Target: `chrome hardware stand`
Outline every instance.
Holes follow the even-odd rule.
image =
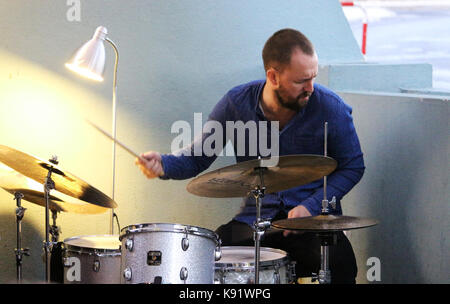
[[[51,179],[51,175],[53,170],[53,166],[50,166],[48,174],[45,181],[44,188],[44,192],[46,204],[45,209],[45,241],[44,245],[45,261],[45,279],[48,284],[50,281],[50,256],[52,244],[49,240],[49,233],[51,233],[49,222],[49,198],[51,190],[55,189],[55,182]],[[58,164],[57,157],[53,156],[49,161],[51,163],[56,165]],[[56,220],[56,216],[54,214],[54,221]],[[55,235],[53,235],[53,238],[58,237]]]
[[[317,234],[321,241],[321,267],[318,275],[313,273],[312,277],[312,281],[318,280],[320,284],[331,284],[331,272],[329,268],[329,245],[336,245],[336,234],[332,232],[325,232],[323,233],[319,233]],[[322,201],[322,215],[329,215],[329,204],[334,210],[336,207],[336,198],[334,195],[330,203],[326,198]],[[326,191],[324,186],[324,192]]]
[[[15,250],[16,260],[17,279],[17,283],[22,283],[22,259],[23,255],[29,256],[29,248],[22,248],[21,245],[22,238],[21,221],[23,219],[26,208],[21,206],[21,199],[25,196],[21,193],[17,191],[14,195],[14,200],[15,199],[17,203],[16,214],[17,239],[17,246]]]
[[[261,184],[261,186],[256,186],[252,193],[255,198],[256,204],[256,221],[254,224],[254,230],[255,252],[255,284],[259,284],[260,245],[261,240],[267,228],[270,227],[271,223],[262,219],[261,218],[261,210],[262,198],[264,197],[265,189],[263,175],[263,171],[267,168],[263,167],[259,167],[254,169],[258,171],[259,175]]]
[[[51,239],[53,245],[57,243],[59,240],[59,235],[61,231],[60,226],[59,228],[56,224],[57,215],[57,211],[52,210],[52,225],[50,226],[50,230],[49,232],[52,237]]]
[[[318,233],[318,236],[321,240],[321,265],[318,276],[315,272],[312,275],[312,281],[318,280],[320,284],[331,284],[331,272],[329,268],[329,245],[336,245],[336,234],[332,232],[325,232],[323,233]],[[321,215],[329,215],[329,204],[334,210],[336,207],[336,197],[333,196],[331,202],[328,201],[327,196],[327,176],[324,176],[324,198],[322,201],[322,206]],[[324,156],[327,156],[327,136],[328,122],[325,122],[324,127]]]
[[[336,234],[332,232],[328,233],[318,233],[318,236],[321,240],[321,267],[318,275],[315,273],[312,274],[312,280],[313,282],[317,280],[321,284],[331,284],[331,272],[329,268],[329,246],[336,244]]]

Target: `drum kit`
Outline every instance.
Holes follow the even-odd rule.
[[[268,166],[263,158],[243,162],[206,173],[195,178],[187,185],[187,190],[194,195],[213,198],[244,197],[252,194],[256,202],[256,220],[254,224],[254,247],[236,246],[222,247],[220,239],[216,233],[204,228],[188,225],[164,223],[151,223],[130,225],[120,230],[120,235],[89,235],[72,237],[59,242],[59,228],[56,224],[57,214],[62,211],[83,214],[98,214],[118,206],[114,201],[97,189],[58,166],[57,158],[53,157],[47,162],[0,144],[0,161],[13,170],[0,174],[0,187],[12,194],[17,203],[16,214],[17,233],[16,264],[18,283],[22,282],[22,261],[24,255],[29,255],[29,249],[22,247],[21,223],[26,209],[20,203],[24,200],[45,207],[45,234],[44,249],[46,282],[51,282],[51,259],[60,259],[63,270],[63,283],[168,284],[230,284],[249,283],[280,284],[293,283],[295,279],[295,269],[286,252],[275,248],[261,247],[260,242],[268,228],[296,231],[316,232],[321,240],[321,265],[318,275],[312,274],[314,279],[323,284],[331,283],[331,272],[329,268],[329,247],[334,245],[336,232],[369,227],[377,224],[376,219],[331,215],[328,209],[334,206],[334,198],[330,203],[326,198],[326,176],[335,170],[337,162],[326,155],[326,140],[325,136],[325,155],[293,155],[277,157],[277,164]],[[324,197],[321,215],[301,218],[291,218],[272,222],[261,218],[261,206],[264,195],[309,183],[324,177]],[[74,199],[70,201],[49,193],[54,189]],[[52,250],[60,243],[62,252],[58,257],[52,255]],[[50,226],[50,211],[53,222]],[[32,187],[30,181],[38,184]]]

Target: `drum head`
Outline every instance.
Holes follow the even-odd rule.
[[[64,240],[64,244],[77,247],[84,248],[96,249],[111,250],[119,250],[121,243],[118,235],[90,235],[86,236],[78,236],[70,238]]]
[[[221,259],[217,262],[215,264],[216,267],[222,267],[226,266],[235,267],[253,267],[255,260],[255,248],[250,246],[229,246],[227,247],[222,247],[221,250],[222,254]],[[279,262],[287,260],[287,253],[282,250],[265,247],[260,247],[260,266],[271,265],[275,262]]]

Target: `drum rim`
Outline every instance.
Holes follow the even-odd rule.
[[[190,229],[187,231],[189,235],[194,235],[206,237],[212,239],[217,244],[215,245],[219,244],[219,236],[214,231],[204,228],[192,225],[183,224],[175,223],[142,223],[140,224],[135,224],[129,225],[121,229],[121,233],[119,237],[120,242],[125,237],[129,235],[144,232],[167,232],[186,233],[186,228]]]
[[[65,238],[62,244],[65,252],[69,252],[82,254],[83,253],[93,254],[99,256],[107,255],[112,256],[121,255],[121,243],[117,249],[99,248],[84,247],[77,245],[69,244],[66,242],[84,237],[115,237],[115,236],[119,237],[119,235],[104,234],[102,235],[84,235],[74,236],[69,238]]]
[[[267,261],[260,261],[260,267],[272,266],[276,264],[286,265],[289,264],[290,259],[288,253],[284,250],[268,247],[260,247],[261,250],[263,250],[283,254],[284,257]],[[254,262],[227,262],[221,263],[220,260],[215,262],[214,270],[224,271],[229,269],[234,270],[242,268],[254,269]],[[255,248],[251,246],[222,246],[221,248],[222,256],[227,249],[244,249]]]

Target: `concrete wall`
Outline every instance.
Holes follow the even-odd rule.
[[[372,257],[379,259],[381,268],[380,283],[439,283],[448,282],[450,278],[450,245],[448,240],[450,207],[448,203],[449,195],[449,108],[450,92],[432,88],[432,66],[426,63],[420,64],[399,64],[350,63],[320,65],[319,81],[337,92],[348,103],[353,107],[353,116],[365,157],[366,171],[362,180],[345,198],[343,205],[344,213],[348,215],[372,217],[379,220],[380,224],[372,228],[347,232],[356,253],[359,269],[357,283],[370,282],[366,273],[376,265],[367,262]]]
[[[345,91],[345,90],[368,91],[372,92],[375,91],[399,93],[403,90],[410,88],[432,88],[432,66],[426,63],[420,64],[380,64],[363,62],[365,63],[329,64],[321,65],[319,69],[319,74],[318,81],[335,90]]]
[[[447,99],[422,95],[363,92],[348,92],[338,92],[353,108],[353,115],[365,158],[366,172],[360,183],[346,196],[343,206],[345,214],[350,215],[373,217],[379,220],[380,224],[372,228],[352,231],[349,236],[355,250],[359,269],[358,282],[367,282],[366,273],[370,267],[365,264],[369,257],[378,257],[381,263],[381,283],[442,283],[449,282],[450,260],[449,223],[450,207],[448,203],[449,195],[449,157],[450,153],[449,136],[449,103]]]

